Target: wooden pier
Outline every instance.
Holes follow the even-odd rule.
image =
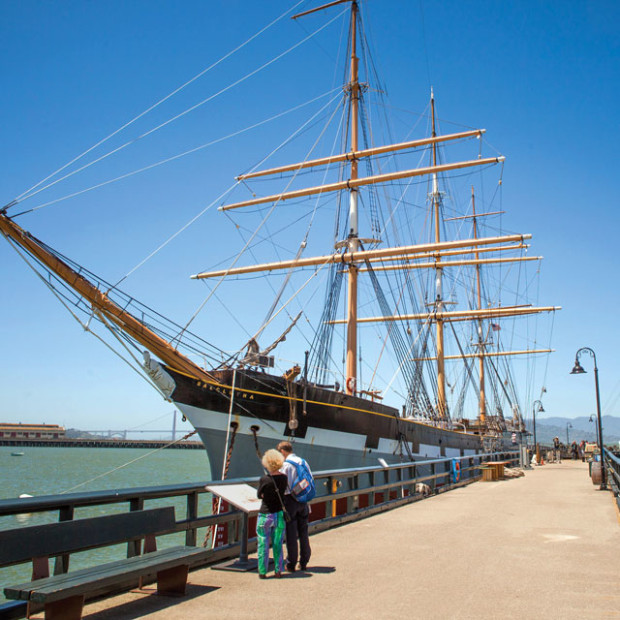
[[[590,618],[620,618],[620,521],[614,496],[591,483],[586,462],[566,461],[530,469],[523,478],[486,482],[482,481],[315,535],[311,539],[313,553],[308,572],[286,575],[281,579],[258,580],[256,573],[238,573],[201,569],[190,573],[188,592],[184,598],[161,598],[148,591],[128,593],[87,604],[84,617],[99,620],[149,617],[170,620],[186,618],[248,619],[283,618],[293,615],[308,618],[332,617],[398,619],[411,616],[421,619],[501,619],[585,617]]]

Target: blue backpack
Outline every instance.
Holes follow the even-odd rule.
[[[301,463],[298,463],[292,460],[287,459],[286,462],[294,466],[296,470],[296,477],[292,486],[291,492],[294,498],[300,502],[307,502],[313,499],[316,494],[316,490],[314,480],[309,468],[305,460],[301,459]]]

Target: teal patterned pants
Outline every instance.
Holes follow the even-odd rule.
[[[284,563],[282,548],[282,541],[285,527],[284,512],[280,511],[276,513],[259,513],[257,523],[258,555],[258,570],[259,574],[266,574],[268,569],[269,561],[269,542],[271,536],[272,542],[275,572],[283,573]]]

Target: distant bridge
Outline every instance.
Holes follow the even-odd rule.
[[[151,434],[155,433],[164,436],[170,437],[173,442],[187,433],[187,430],[181,430],[177,431],[176,427],[177,417],[177,412],[176,410],[172,412],[172,428],[163,430],[144,429],[102,430],[85,430],[80,432],[83,432],[102,437],[113,438],[119,438],[126,440],[128,434]]]
[[[140,433],[141,434],[155,434],[171,436],[173,441],[189,432],[185,430],[171,430],[169,429],[159,430],[146,429],[144,430],[126,429],[124,430],[82,430],[81,432],[99,436],[111,438],[116,437],[126,439],[128,434]]]

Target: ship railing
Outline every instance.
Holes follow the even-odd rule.
[[[221,543],[214,546],[201,565],[210,565],[239,556],[241,545],[243,514],[232,507],[219,514],[212,514],[212,496],[204,487],[210,484],[229,485],[244,483],[257,486],[257,477],[230,480],[86,492],[0,500],[0,529],[6,530],[115,513],[139,511],[147,508],[174,505],[177,518],[174,528],[158,539],[160,548],[181,543],[191,546],[212,546],[210,533],[215,526],[224,528],[226,535]],[[486,461],[503,461],[518,465],[519,452],[498,452],[489,454],[411,461],[391,465],[314,472],[317,494],[311,503],[311,534],[350,522],[479,480]],[[12,582],[27,581],[30,577],[30,565],[8,566],[0,564],[0,584],[2,588]],[[81,568],[111,560],[108,549],[83,553],[71,563],[72,567]],[[69,554],[55,558],[54,574],[67,572],[69,564]],[[247,548],[251,552],[257,547],[252,526]],[[127,557],[136,555],[136,542],[127,542]],[[117,548],[112,551],[120,556],[125,552]],[[0,587],[0,615],[2,615],[2,600]]]

